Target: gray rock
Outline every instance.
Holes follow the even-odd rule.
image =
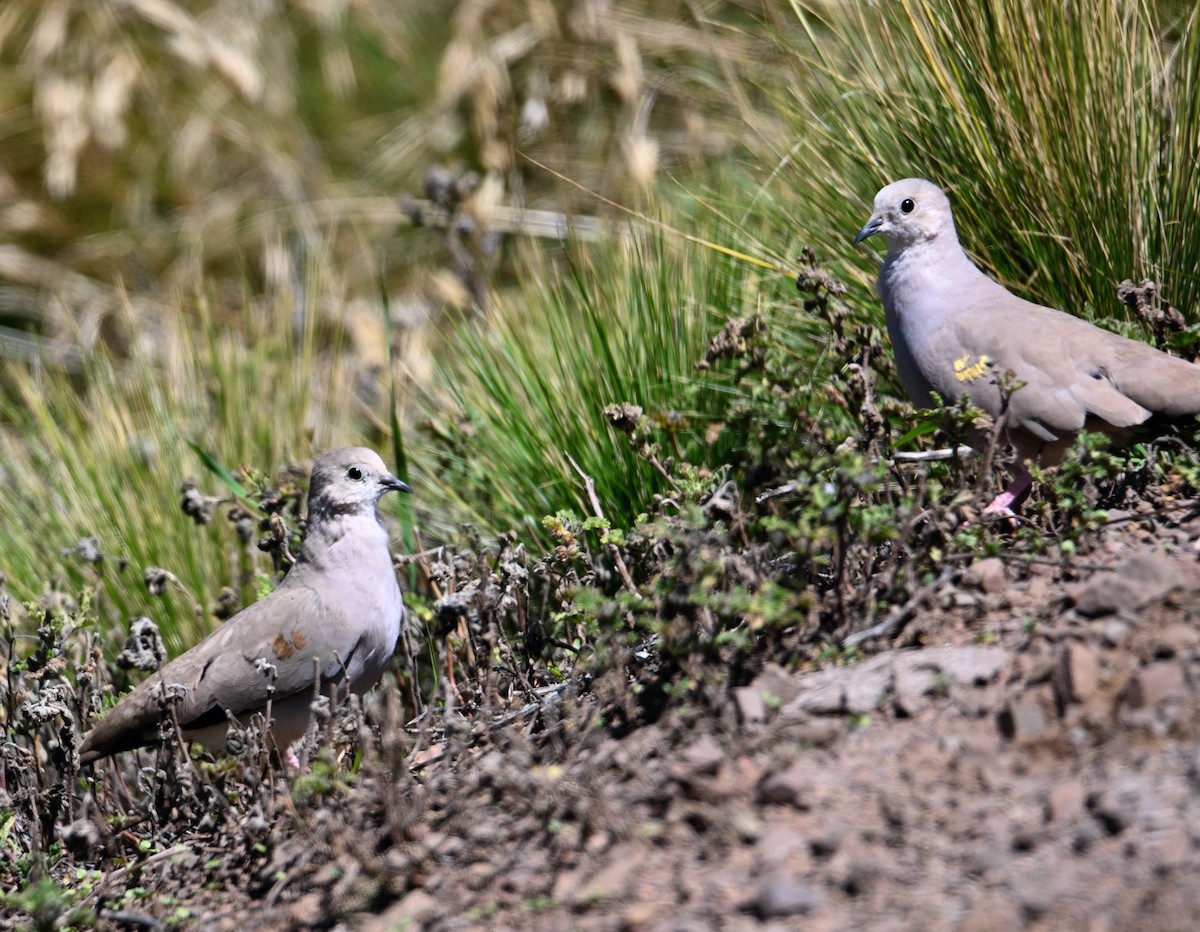
[[[1045,702],[1031,691],[1009,701],[997,716],[999,729],[1004,736],[1016,742],[1023,743],[1035,742],[1045,737],[1049,731],[1050,721],[1047,715]]]
[[[1153,708],[1163,701],[1171,699],[1180,700],[1188,698],[1190,694],[1183,665],[1176,661],[1163,661],[1157,663],[1153,663],[1137,671],[1130,680],[1124,692],[1123,701],[1128,708],[1135,710],[1149,708]]]
[[[1067,595],[1079,613],[1088,617],[1096,617],[1121,611],[1136,611],[1176,589],[1193,585],[1200,579],[1200,570],[1192,563],[1172,558],[1160,549],[1135,554],[1120,563],[1114,570],[1097,573],[1087,580],[1067,589]]]
[[[797,759],[784,770],[771,774],[765,775],[759,786],[758,793],[761,802],[775,804],[790,805],[803,810],[811,809],[814,786],[811,764],[803,759]]]
[[[970,566],[967,572],[968,579],[975,583],[983,592],[990,594],[996,594],[1003,591],[1007,586],[1007,580],[1003,561],[997,557],[990,557],[978,561]]]
[[[1072,642],[1063,645],[1059,650],[1054,675],[1055,691],[1060,710],[1072,702],[1085,702],[1094,694],[1099,685],[1100,675],[1100,666],[1095,654],[1092,650],[1083,644]]]
[[[758,724],[766,721],[767,717],[766,705],[762,694],[756,686],[734,687],[733,693],[740,719],[743,724]]]
[[[767,919],[810,914],[820,908],[823,898],[817,890],[788,876],[774,876],[766,880],[761,884],[755,897],[754,910],[760,919]]]

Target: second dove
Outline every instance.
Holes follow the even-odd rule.
[[[1022,465],[1013,482],[986,510],[1011,515],[1029,493],[1033,483],[1025,464],[1057,465],[1080,429],[1103,432],[1118,441],[1129,441],[1133,429],[1157,418],[1174,419],[1200,414],[1200,367],[1062,312],[1023,300],[984,274],[968,258],[959,242],[948,198],[935,184],[921,179],[907,179],[887,185],[876,195],[872,216],[856,237],[856,244],[877,233],[888,240],[888,251],[877,280],[901,383],[912,401],[923,408],[935,404],[934,394],[948,404],[965,397],[992,416],[1000,417],[1004,401],[999,380],[1010,370],[1022,386],[1007,398],[1006,440],[1014,447]]]

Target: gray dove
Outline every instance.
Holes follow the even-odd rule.
[[[304,734],[309,722],[317,672],[322,693],[338,699],[350,692],[361,694],[377,682],[388,667],[404,621],[405,610],[388,547],[388,536],[375,511],[380,497],[390,491],[411,492],[407,484],[389,474],[380,456],[367,448],[349,448],[326,453],[315,460],[310,481],[306,535],[299,556],[275,591],[233,617],[201,642],[161,668],[125,696],[83,739],[79,756],[84,765],[115,753],[155,743],[164,709],[171,709],[185,737],[215,751],[224,748],[229,714],[244,722],[271,703],[271,741],[281,756]],[[178,699],[164,703],[163,692]]]
[[[932,392],[949,404],[965,397],[995,418],[1002,414],[1001,378],[1010,370],[1021,387],[1009,395],[1005,435],[1020,459],[1020,473],[985,511],[1011,517],[1033,488],[1027,462],[1056,466],[1081,429],[1104,432],[1117,441],[1130,441],[1136,428],[1156,416],[1167,420],[1200,413],[1200,367],[1139,342],[1108,332],[1071,315],[1021,299],[985,275],[968,259],[958,240],[949,202],[939,187],[923,179],[907,179],[887,185],[876,195],[872,216],[856,237],[855,244],[880,233],[890,244],[877,281],[901,384],[915,405],[933,406]]]

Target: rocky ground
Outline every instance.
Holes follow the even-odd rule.
[[[621,929],[793,928],[842,929],[1187,929],[1200,912],[1197,866],[1200,862],[1200,753],[1195,688],[1200,671],[1198,522],[1157,535],[1126,521],[1086,563],[1032,566],[1018,573],[991,559],[965,574],[968,583],[935,591],[901,638],[904,644],[854,665],[795,675],[771,667],[729,700],[739,724],[727,732],[716,721],[675,719],[582,750],[558,769],[520,774],[516,795],[574,797],[580,807],[602,807],[612,821],[565,845],[561,854],[545,843],[546,826],[515,818],[529,805],[483,784],[461,800],[475,827],[463,838],[432,829],[422,842],[443,853],[439,867],[379,917],[355,920],[363,927],[388,929],[407,917],[428,928],[494,927]],[[493,751],[486,770],[518,770],[521,764]]]
[[[1200,751],[1196,691],[1200,683],[1200,519],[1166,524],[1119,515],[1087,556],[1032,563],[987,559],[926,589],[895,639],[865,645],[859,661],[798,674],[768,664],[752,683],[712,703],[675,703],[660,720],[617,736],[586,698],[557,705],[549,694],[541,715],[508,719],[485,742],[396,747],[392,764],[365,765],[354,788],[334,779],[304,792],[278,793],[275,812],[257,812],[227,835],[200,831],[101,881],[88,901],[104,927],[149,928],[163,922],[210,929],[786,929],[1189,929],[1200,914]]]

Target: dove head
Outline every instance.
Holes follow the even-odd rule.
[[[380,497],[390,491],[412,492],[408,485],[390,474],[381,458],[372,450],[365,448],[346,448],[322,454],[314,463],[309,489],[308,508],[310,517],[319,518],[358,513],[374,516],[375,507]]]
[[[947,235],[957,241],[949,201],[940,188],[928,181],[921,179],[905,179],[888,185],[879,191],[875,198],[873,212],[869,220],[856,237],[855,244],[875,234],[883,235],[893,247],[902,248],[916,243],[936,240]]]

